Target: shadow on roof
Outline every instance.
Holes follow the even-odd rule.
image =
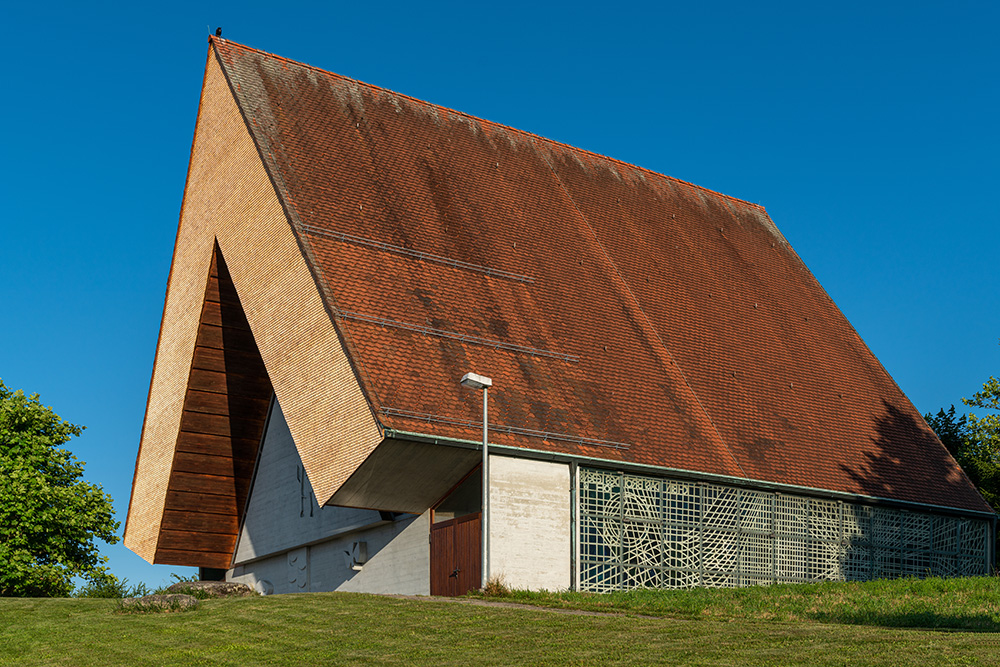
[[[865,461],[856,467],[841,464],[841,468],[855,481],[866,495],[883,498],[897,498],[917,502],[924,502],[926,490],[936,488],[940,490],[937,497],[951,505],[986,512],[991,510],[975,490],[958,465],[926,424],[916,419],[883,399],[884,414],[875,421],[877,437],[872,439],[871,450],[865,453]]]

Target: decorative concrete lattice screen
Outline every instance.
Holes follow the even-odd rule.
[[[711,484],[646,477],[601,470],[579,468],[580,555],[580,589],[599,592],[641,587],[682,588],[699,586],[729,587],[788,582],[936,576],[970,576],[988,574],[988,524],[983,520],[936,515]]]

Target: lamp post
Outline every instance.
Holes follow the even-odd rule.
[[[492,379],[488,377],[469,372],[462,377],[461,384],[466,387],[474,389],[482,389],[483,402],[482,415],[482,448],[483,452],[482,471],[482,533],[481,548],[482,552],[481,575],[481,586],[485,589],[489,576],[489,479],[488,440],[488,390],[492,385]]]

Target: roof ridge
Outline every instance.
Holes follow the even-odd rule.
[[[616,158],[501,123],[480,117],[442,105],[429,102],[405,93],[362,81],[306,63],[220,37],[209,35],[209,42],[214,45],[216,41],[260,54],[272,59],[289,63],[371,89],[387,92],[420,105],[428,106],[527,137],[634,169],[735,202],[766,212],[766,208],[762,205],[730,195],[672,176]]]

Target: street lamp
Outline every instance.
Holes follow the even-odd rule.
[[[483,427],[482,444],[483,455],[482,470],[482,537],[481,546],[482,552],[481,575],[481,586],[485,590],[489,576],[489,513],[488,496],[489,492],[488,429],[488,390],[493,384],[492,379],[488,377],[469,372],[462,377],[461,384],[466,387],[474,389],[482,389],[483,394],[482,423]]]

